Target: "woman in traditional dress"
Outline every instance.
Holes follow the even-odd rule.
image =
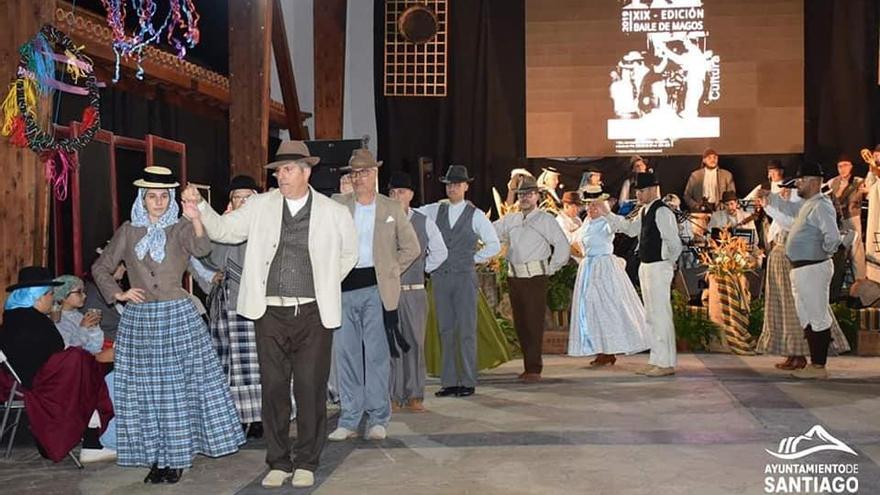
[[[131,210],[131,220],[121,225],[92,268],[93,277],[106,301],[126,303],[119,325],[116,346],[115,402],[118,437],[118,464],[125,466],[151,466],[144,483],[177,482],[196,454],[218,457],[235,452],[245,442],[237,414],[205,324],[181,282],[191,256],[207,256],[210,250],[210,242],[200,222],[179,218],[179,208],[175,200],[175,189],[179,185],[166,167],[146,167],[142,178],[134,181],[139,192]],[[123,291],[112,276],[121,260],[127,267],[131,289]]]
[[[573,295],[568,354],[572,356],[597,356],[590,364],[591,368],[612,365],[616,362],[615,354],[629,354],[641,352],[650,348],[644,308],[624,269],[625,264],[623,260],[613,255],[613,245],[614,231],[603,216],[600,206],[608,197],[599,186],[587,185],[583,193],[584,199],[587,204],[588,217],[581,228],[575,235],[575,242],[580,244],[584,257],[579,266]]]
[[[262,438],[260,369],[258,360],[254,322],[237,314],[237,302],[247,242],[236,244],[212,243],[211,256],[198,262],[204,262],[206,270],[195,270],[209,294],[209,325],[215,349],[218,355],[243,427],[248,437]],[[226,213],[234,211],[243,206],[251,196],[259,192],[259,188],[252,176],[238,175],[231,180],[229,188],[229,204]]]

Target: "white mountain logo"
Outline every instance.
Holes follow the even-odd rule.
[[[821,425],[814,425],[805,435],[787,437],[780,441],[778,449],[778,453],[765,449],[766,452],[775,457],[785,460],[793,460],[798,459],[823,451],[841,451],[855,456],[859,455],[847,445],[827,432]]]

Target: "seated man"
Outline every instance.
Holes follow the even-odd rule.
[[[755,230],[754,222],[750,215],[741,209],[736,193],[732,191],[727,191],[722,194],[721,199],[721,204],[722,208],[712,214],[709,224],[709,230],[720,229],[726,229],[730,230],[739,229]]]

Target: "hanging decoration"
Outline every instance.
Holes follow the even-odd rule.
[[[91,60],[83,52],[83,47],[76,47],[68,36],[51,25],[45,25],[37,35],[19,48],[20,58],[16,76],[2,105],[3,119],[0,134],[9,138],[11,144],[21,147],[27,147],[40,155],[44,162],[44,174],[51,185],[56,200],[63,201],[67,198],[69,175],[76,168],[75,152],[86,146],[94,137],[100,126],[100,98]],[[59,139],[50,131],[42,130],[36,121],[41,113],[40,101],[51,101],[55,90],[88,97],[89,105],[83,110],[78,136]],[[73,85],[55,79],[55,62],[62,63]],[[55,52],[60,49],[63,54]],[[83,85],[78,85],[82,79]]]
[[[130,35],[125,33],[126,0],[101,0],[107,12],[107,22],[112,31],[113,41],[112,45],[116,56],[116,66],[114,82],[118,82],[120,75],[120,62],[123,57],[133,57],[137,64],[136,78],[143,79],[144,70],[141,66],[144,47],[158,41],[166,30],[167,43],[175,49],[179,59],[184,59],[188,47],[192,48],[199,43],[198,14],[192,0],[168,0],[168,12],[161,24],[157,27],[153,21],[157,11],[157,2],[153,0],[131,0],[132,8],[138,20],[138,29]],[[179,29],[183,34],[176,34]]]

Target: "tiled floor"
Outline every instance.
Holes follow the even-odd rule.
[[[544,383],[527,385],[516,382],[520,364],[514,361],[483,375],[475,396],[464,399],[427,399],[428,414],[396,414],[389,428],[389,438],[381,443],[358,440],[327,445],[318,474],[318,485],[313,490],[263,489],[258,485],[264,471],[262,443],[251,443],[239,453],[222,459],[199,458],[178,485],[143,485],[144,469],[121,468],[111,464],[91,465],[79,472],[69,460],[55,465],[41,459],[29,445],[15,448],[12,459],[0,461],[0,493],[170,494],[279,493],[356,494],[538,494],[542,493],[639,494],[715,494],[764,493],[767,464],[781,463],[764,450],[776,450],[784,437],[800,435],[818,424],[859,453],[820,452],[795,463],[858,463],[859,494],[880,494],[880,358],[839,357],[829,363],[833,379],[822,382],[795,382],[772,367],[777,358],[681,354],[677,376],[649,379],[632,373],[647,360],[645,354],[621,359],[616,366],[598,371],[585,369],[588,359],[546,357]],[[431,380],[430,394],[438,387]]]

